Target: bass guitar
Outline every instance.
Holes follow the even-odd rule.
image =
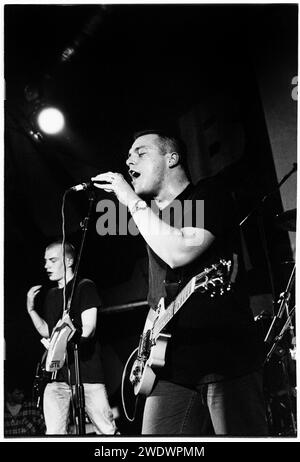
[[[129,378],[134,390],[135,395],[141,394],[146,396],[151,392],[156,376],[154,370],[164,367],[165,361],[165,355],[168,341],[172,334],[162,331],[166,326],[194,292],[199,291],[208,293],[212,296],[223,294],[231,289],[231,283],[230,278],[232,261],[222,259],[217,263],[212,265],[193,277],[184,287],[170,304],[165,309],[163,297],[160,301],[155,311],[152,307],[149,311],[139,343],[136,358],[133,364]]]

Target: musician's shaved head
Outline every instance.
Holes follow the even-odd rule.
[[[66,241],[65,240],[64,246],[65,252],[65,256],[68,258],[72,259],[73,263],[75,260],[76,256],[76,252],[75,248],[70,242]],[[46,248],[46,249],[50,249],[57,246],[60,247],[62,247],[62,240],[58,240],[49,244]]]

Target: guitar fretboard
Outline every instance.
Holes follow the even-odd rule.
[[[166,325],[184,304],[193,292],[201,287],[207,288],[210,282],[214,287],[218,281],[219,289],[225,286],[229,283],[224,281],[224,277],[229,275],[229,271],[231,266],[231,261],[220,260],[220,262],[203,271],[197,275],[193,277],[179,293],[175,299],[163,312],[161,316],[156,319],[152,331],[152,340],[155,340]]]
[[[183,305],[190,296],[194,291],[196,277],[193,277],[190,281],[180,292],[175,299],[166,309],[161,317],[157,320],[153,329],[153,338],[156,339],[161,331]]]

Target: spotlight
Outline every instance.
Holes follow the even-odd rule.
[[[60,110],[55,108],[49,107],[41,110],[37,118],[37,121],[40,129],[47,134],[51,135],[59,133],[63,128],[65,123],[63,115]]]

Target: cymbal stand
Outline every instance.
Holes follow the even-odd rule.
[[[280,332],[275,338],[273,344],[266,357],[265,362],[265,363],[269,361],[272,355],[278,344],[283,337],[288,328],[292,328],[293,330],[292,322],[295,312],[295,305],[289,313],[288,318],[285,323]]]
[[[291,337],[294,337],[294,330],[293,321],[295,314],[295,306],[291,309],[289,309],[292,288],[295,280],[295,264],[294,266],[288,282],[286,290],[280,294],[279,301],[280,305],[277,313],[273,320],[264,340],[267,345],[273,342],[271,347],[265,358],[264,365],[268,364],[274,352],[278,352],[279,351],[278,347],[279,343],[283,338],[289,328]],[[290,383],[289,363],[291,349],[287,350],[288,354],[285,361],[282,356],[279,362],[281,366],[287,387],[287,392],[285,393],[286,399],[285,404],[280,397],[280,405],[287,410],[286,416],[288,424],[285,425],[289,432],[288,434],[296,435],[297,431],[296,421],[293,406],[292,389]],[[277,332],[284,313],[286,313],[286,319],[279,333],[276,335]]]
[[[292,320],[294,314],[295,306],[289,313],[289,303],[291,295],[291,291],[295,280],[295,264],[291,274],[285,291],[281,293],[279,298],[278,303],[280,303],[278,311],[272,322],[264,340],[265,344],[270,344],[274,340],[274,343],[266,357],[265,362],[269,361],[270,358],[279,341],[281,340],[287,328],[291,326]],[[280,333],[274,338],[278,325],[283,315],[285,311],[286,313],[287,319]]]

